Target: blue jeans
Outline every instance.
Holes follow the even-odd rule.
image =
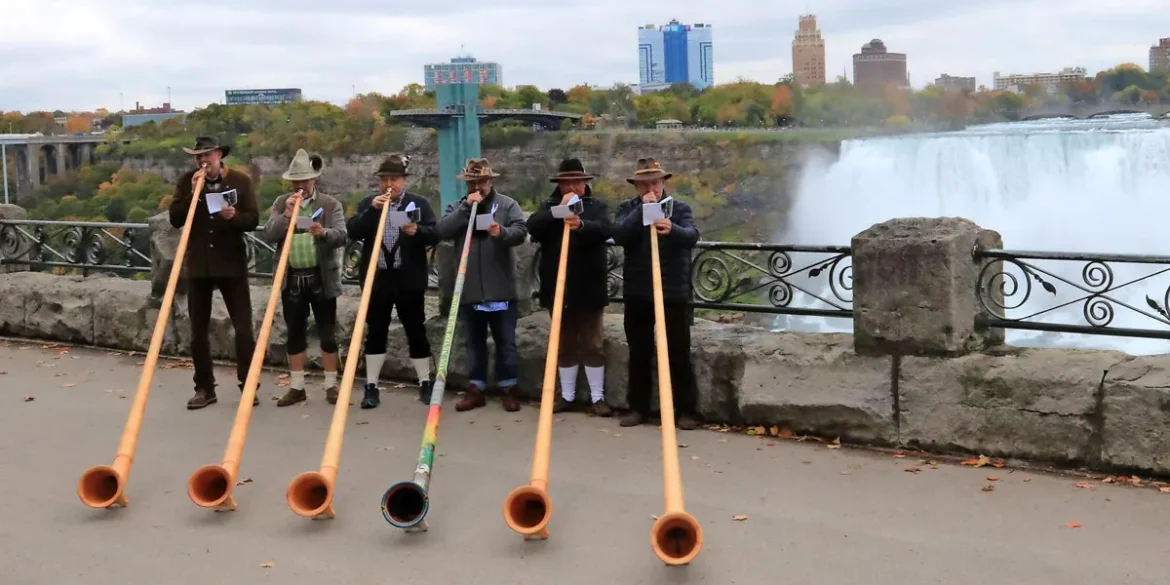
[[[513,301],[506,310],[491,312],[476,311],[473,304],[460,305],[460,319],[467,328],[467,354],[469,365],[469,386],[482,391],[487,387],[488,367],[488,358],[487,337],[489,326],[496,350],[495,371],[497,386],[504,390],[517,386],[517,370],[518,354],[516,342],[516,330],[519,313],[517,303]]]

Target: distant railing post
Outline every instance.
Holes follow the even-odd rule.
[[[24,271],[30,270],[29,265],[17,263],[22,260],[27,260],[29,248],[24,238],[20,235],[15,226],[5,225],[0,225],[0,259],[3,263],[0,267],[0,273]],[[27,216],[27,211],[17,205],[0,204],[0,220],[24,220]]]

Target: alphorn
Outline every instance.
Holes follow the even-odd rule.
[[[290,509],[299,516],[316,519],[334,518],[335,513],[332,502],[352,389],[364,337],[368,309],[382,246],[373,244],[364,283],[338,395],[319,470],[302,473],[293,478],[286,489],[286,501]],[[388,212],[391,205],[388,201],[383,205],[378,224],[373,236],[380,241],[383,236]]]
[[[451,347],[457,324],[458,310],[466,272],[471,241],[477,213],[478,202],[472,202],[469,222],[466,230],[451,301],[441,352],[416,466],[412,479],[394,484],[384,492],[381,502],[383,516],[391,525],[409,532],[424,532],[428,529],[425,520],[429,507],[429,486],[434,460],[434,456]]]
[[[113,464],[95,466],[88,469],[82,474],[77,487],[78,496],[84,504],[92,508],[110,508],[116,506],[127,507],[128,501],[124,493],[132,465],[155,370],[169,319],[189,240],[189,236],[204,184],[204,175],[200,175],[196,180],[164,294],[136,392]],[[202,163],[201,170],[206,171],[207,163]]]
[[[505,499],[503,507],[504,520],[508,527],[528,540],[534,538],[547,539],[549,535],[547,527],[552,511],[552,504],[548,491],[548,477],[553,416],[553,403],[555,399],[556,364],[559,351],[565,281],[571,227],[565,224],[561,245],[543,382],[542,393],[530,482],[513,490]]]
[[[703,541],[702,527],[694,517],[685,511],[675,423],[662,290],[662,282],[657,234],[652,224],[650,231],[653,296],[655,317],[655,333],[662,437],[665,513],[654,522],[651,531],[651,546],[657,557],[668,565],[686,565],[699,554]]]
[[[300,208],[299,204],[294,206],[293,213],[284,237],[281,252],[274,275],[267,307],[257,339],[234,423],[230,433],[222,464],[211,464],[200,467],[190,477],[187,486],[187,492],[192,502],[202,507],[219,510],[236,510],[236,502],[233,493],[245,443],[256,391],[258,386],[277,305],[280,300],[286,269]],[[301,195],[304,191],[299,189],[295,195]]]

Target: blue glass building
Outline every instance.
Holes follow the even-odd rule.
[[[676,20],[662,26],[646,25],[638,30],[639,54],[639,83],[644,86],[688,82],[701,90],[714,84],[712,26],[701,23],[690,25],[681,24]]]

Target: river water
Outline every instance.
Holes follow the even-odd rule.
[[[960,132],[851,140],[844,143],[836,160],[812,158],[805,163],[787,226],[777,236],[781,242],[815,245],[847,245],[852,236],[874,224],[898,217],[963,217],[1002,234],[1005,249],[1164,255],[1170,256],[1170,123],[1139,114],[1092,120],[1052,120],[976,126]],[[1170,352],[1170,341],[1008,330],[1008,342],[1017,345],[1116,349],[1139,355]],[[1146,296],[1164,303],[1170,283],[1169,272],[1116,291],[1114,298],[1149,312]],[[1056,297],[1034,288],[1027,304],[1007,315],[1015,319],[1086,295],[1047,276],[1058,287]],[[852,323],[841,319],[779,318],[778,328],[804,330],[849,331]],[[1112,326],[1170,330],[1169,326],[1116,304]],[[1035,265],[1083,286],[1084,262],[1037,261]],[[1030,320],[1086,325],[1083,301]],[[1140,278],[1170,267],[1111,263],[1116,284]],[[826,308],[807,299],[796,304]]]

